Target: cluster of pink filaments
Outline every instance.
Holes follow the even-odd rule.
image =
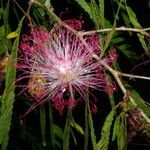
[[[27,89],[29,94],[36,99],[36,101],[31,109],[43,102],[51,100],[55,108],[62,114],[65,107],[72,108],[76,105],[79,99],[87,100],[85,91],[86,92],[88,87],[100,90],[104,90],[106,86],[106,81],[103,75],[101,75],[103,69],[101,61],[107,61],[107,59],[102,60],[98,61],[93,58],[93,53],[100,53],[98,38],[96,35],[92,36],[85,36],[83,40],[87,43],[86,47],[85,45],[79,37],[72,32],[65,28],[57,24],[50,32],[44,29],[32,28],[30,35],[24,35],[20,46],[21,54],[18,60],[18,67],[23,71],[22,75],[19,80],[21,79],[27,78],[29,82],[23,90]],[[109,63],[112,58],[108,58]],[[78,98],[74,98],[77,93]],[[95,104],[92,105],[95,106]]]

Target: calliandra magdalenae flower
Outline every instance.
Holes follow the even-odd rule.
[[[19,85],[24,89],[21,91],[27,91],[35,100],[35,102],[28,112],[38,105],[44,102],[48,101],[52,101],[54,107],[62,114],[65,107],[72,108],[76,105],[79,100],[87,101],[86,94],[88,88],[91,88],[99,90],[104,90],[106,85],[106,81],[103,74],[103,67],[101,63],[103,61],[107,62],[111,62],[115,59],[111,57],[97,61],[93,57],[93,53],[98,54],[100,53],[98,35],[85,36],[83,40],[87,43],[88,47],[84,45],[81,39],[75,34],[69,30],[57,24],[49,33],[46,29],[37,28],[33,28],[30,33],[23,36],[20,46],[20,56],[18,59],[18,68],[22,70],[22,75],[18,79],[18,81],[28,79],[28,85]],[[96,109],[96,105],[93,104],[94,108]],[[76,26],[79,28],[81,26]],[[93,99],[95,99],[93,95]],[[92,105],[92,99],[91,102]]]

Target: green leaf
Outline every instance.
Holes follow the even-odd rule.
[[[126,123],[127,125],[126,120],[126,116],[124,112],[122,112],[118,115],[120,116],[117,116],[115,121],[113,131],[112,140],[113,142],[116,138],[117,140],[118,150],[124,150],[125,146],[127,133],[126,128]]]
[[[131,50],[124,49],[120,49],[123,54],[130,60],[134,60],[137,59],[137,56],[135,52]]]
[[[116,25],[117,19],[119,14],[122,1],[123,0],[121,0],[118,5],[118,7],[117,11],[113,25],[112,29],[108,35],[108,38],[105,43],[104,50],[105,52],[107,49],[108,48],[113,36],[114,36],[115,32]],[[104,53],[102,53],[101,55],[102,57]]]
[[[138,108],[141,108],[146,114],[150,116],[150,107],[144,103],[143,99],[142,99],[138,93],[134,90],[133,90],[129,93],[131,93],[131,96],[135,102]]]
[[[129,60],[133,60],[137,59],[137,56],[135,52],[131,50],[129,49],[131,49],[131,45],[125,43],[125,39],[121,37],[117,36],[118,37],[114,37],[111,42],[112,44],[110,45],[115,45],[117,49],[121,51]]]
[[[3,38],[0,42],[0,57],[5,51],[5,38]]]
[[[106,118],[106,119],[102,128],[101,137],[101,138],[97,145],[98,145],[98,149],[101,150],[108,150],[109,141],[111,128],[113,119],[115,115],[115,110],[112,110],[108,115]]]
[[[89,106],[88,109],[89,110],[88,117],[89,125],[91,136],[93,148],[93,150],[97,150],[98,148],[96,141],[96,137],[94,131],[94,127],[91,113]]]
[[[91,19],[92,19],[92,16],[90,7],[86,1],[84,0],[75,0],[84,10],[84,11],[88,13]]]
[[[126,120],[126,116],[124,112],[123,111],[120,115],[120,120],[119,129],[117,137],[118,150],[124,150],[125,149],[126,139],[127,134],[126,127],[126,123],[127,125]]]
[[[127,12],[130,20],[132,24],[135,28],[142,29],[142,28],[136,17],[136,15],[133,11],[129,6],[126,6]],[[139,42],[140,41],[142,46],[146,53],[147,51],[148,53],[148,48],[146,42],[145,43],[144,36],[141,34],[137,34],[139,38]]]
[[[117,47],[121,50],[125,50],[131,47],[131,45],[129,44],[123,44]]]
[[[18,34],[17,32],[12,32],[7,35],[7,39],[10,39],[15,38],[19,35]]]
[[[126,6],[127,12],[129,16],[129,18],[131,22],[134,26],[134,27],[139,28],[141,28],[141,26],[138,22],[137,17],[136,19],[136,15],[133,11],[129,6]]]
[[[12,111],[13,107],[14,97],[15,96],[14,91],[15,87],[14,86],[16,74],[16,70],[15,65],[17,61],[17,53],[19,42],[19,37],[22,24],[24,17],[20,22],[17,31],[18,31],[18,35],[14,42],[12,49],[13,49],[10,55],[9,64],[8,62],[7,71],[5,85],[4,95],[3,93],[1,102],[0,123],[0,144],[2,144],[2,150],[6,150],[8,142],[9,137],[9,133],[11,122]]]
[[[5,30],[4,26],[1,26],[0,29],[0,41],[4,38],[5,34],[4,31],[5,33],[4,28]]]
[[[84,141],[84,150],[87,150],[88,148],[88,143],[89,137],[88,139],[89,135],[89,129],[88,116],[88,107],[86,103],[85,108],[85,128]]]
[[[73,139],[73,140],[76,146],[77,146],[77,141],[75,136],[71,128],[71,132]]]
[[[46,139],[45,135],[46,131],[46,114],[44,105],[41,105],[40,108],[40,123],[42,136],[42,140],[43,146],[46,146],[46,140],[44,139]]]
[[[100,14],[100,19],[102,26],[103,29],[105,25],[104,9],[105,4],[104,6],[104,0],[99,0],[99,4]]]
[[[104,18],[101,17],[101,14],[100,9],[96,2],[94,1],[96,0],[91,0],[91,3],[89,5],[91,9],[91,13],[93,22],[95,23],[96,29],[99,29],[104,28]],[[102,15],[104,15],[103,13]]]
[[[55,124],[52,125],[52,124],[50,125],[54,126],[52,127],[54,135],[54,136],[51,137],[52,142],[51,140],[51,142],[54,150],[55,148],[56,150],[56,146],[60,147],[61,149],[62,145],[59,141],[56,140],[56,136],[57,137],[62,140],[63,140],[63,132],[61,128]]]
[[[65,127],[64,131],[63,140],[63,150],[69,150],[69,140],[70,142],[69,138],[70,140],[70,135],[71,129],[70,124],[72,117],[72,111],[73,110],[69,109],[67,115]]]
[[[112,45],[120,43],[125,41],[125,39],[121,37],[117,37],[113,38],[111,42],[114,44]]]
[[[63,139],[63,132],[61,128],[55,124],[54,123],[53,127],[55,135],[61,139]]]
[[[52,8],[51,1],[52,0],[46,0],[45,3],[46,6],[50,8]]]
[[[114,124],[113,131],[112,140],[113,142],[116,138],[119,132],[120,118],[120,116],[117,116]]]

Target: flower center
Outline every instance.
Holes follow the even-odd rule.
[[[76,77],[76,72],[75,74],[73,66],[69,63],[63,63],[65,64],[61,64],[59,67],[60,75],[60,79],[63,83],[67,83],[73,81]]]

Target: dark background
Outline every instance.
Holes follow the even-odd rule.
[[[38,108],[27,116],[22,125],[20,122],[20,117],[28,108],[28,104],[25,103],[26,99],[23,97],[17,97],[14,106],[14,111],[8,149],[11,150],[30,150],[34,149],[46,150],[50,145],[45,148],[41,147],[41,136],[39,123],[39,119]],[[75,2],[70,1],[66,2],[66,0],[53,0],[52,3],[54,7],[54,12],[64,20],[69,19],[77,19],[81,17],[84,21],[84,29],[89,30],[94,29],[94,25],[89,18],[87,14],[83,11],[81,9]],[[150,5],[149,0],[144,0],[140,1],[134,0],[128,0],[127,2],[135,12],[137,15],[137,17],[143,28],[150,27]],[[97,93],[95,90],[99,102],[97,105],[99,110],[97,114],[93,116],[94,120],[95,128],[95,133],[100,133],[99,129],[103,124],[105,117],[111,109],[106,93]],[[145,101],[150,102],[150,94],[149,90],[150,86],[150,81],[143,80],[139,80],[133,81],[127,80],[140,94],[144,99]],[[119,63],[120,62],[122,70],[127,73],[131,73],[131,71],[135,66],[139,64],[149,60],[150,55],[145,55],[134,62],[129,62],[121,53],[118,59]],[[133,140],[128,146],[128,150],[134,150],[132,149],[140,150],[142,149],[146,150],[150,149],[150,145],[147,140],[142,134],[138,133],[136,137]],[[23,14],[13,1],[11,3],[12,7],[10,7],[11,16],[9,20],[12,30],[16,29],[16,25],[18,25],[18,21]],[[131,38],[126,34],[123,36],[126,38],[127,42],[132,43],[132,49],[140,55],[138,56],[142,55],[142,48],[136,36]],[[113,12],[115,12],[116,6],[113,1],[110,3],[111,0],[106,0],[105,3],[106,10],[105,13],[107,19],[113,22]],[[75,120],[77,120],[79,124],[84,124],[84,120],[80,118],[84,118],[84,111],[83,112],[80,110],[84,110],[84,104],[82,102],[74,111]],[[133,73],[145,76],[150,76],[150,63],[147,64],[133,70]],[[65,116],[60,116],[54,109],[54,121],[59,125],[63,127],[65,118]],[[79,146],[75,149],[83,149],[83,138],[81,134],[76,133],[79,138],[77,140]],[[28,1],[23,1],[17,0],[20,6],[25,10],[28,8]],[[115,150],[116,145],[111,144],[110,150]],[[28,27],[26,22],[23,28],[24,33]],[[14,11],[14,6],[17,12],[18,20]],[[122,21],[120,21],[118,26],[124,25]],[[119,100],[120,95],[117,92],[116,96]],[[32,147],[32,143],[34,143],[34,147]],[[49,137],[46,138],[49,139]]]

